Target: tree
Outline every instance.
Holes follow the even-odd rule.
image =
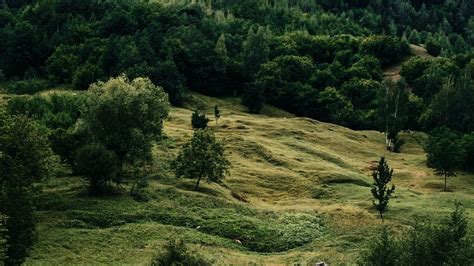
[[[268,61],[269,52],[270,52],[267,42],[267,33],[265,28],[260,26],[256,31],[253,28],[249,29],[246,40],[243,44],[243,57],[246,74],[247,78],[251,78],[259,70],[261,65]]]
[[[231,163],[225,158],[224,149],[221,143],[217,141],[214,135],[211,131],[204,129],[198,129],[194,134],[190,142],[186,143],[181,150],[179,154],[172,164],[175,173],[178,178],[197,178],[195,189],[196,191],[202,178],[206,178],[208,182],[216,182],[222,179],[227,173]]]
[[[417,46],[420,42],[420,36],[417,30],[416,29],[412,31],[409,36],[408,39],[411,44],[416,44]]]
[[[442,50],[442,48],[440,44],[432,38],[431,38],[429,39],[428,39],[425,45],[428,53],[431,55],[436,57],[440,55]]]
[[[401,147],[404,143],[404,141],[400,139],[398,134],[407,120],[408,106],[409,98],[404,80],[401,80],[396,83],[390,80],[386,80],[382,83],[385,90],[384,94],[381,90],[379,94],[379,103],[378,118],[381,131],[384,131],[386,139],[386,149],[393,152],[399,152]]]
[[[163,123],[168,114],[169,106],[168,96],[161,87],[156,86],[147,78],[137,78],[131,81],[123,75],[116,78],[112,78],[105,82],[99,82],[92,85],[87,93],[88,97],[84,111],[83,118],[86,129],[88,130],[94,141],[103,144],[106,148],[117,156],[119,169],[118,170],[118,178],[122,177],[124,163],[134,164],[140,161],[148,161],[151,157],[152,141],[159,140],[162,134]]]
[[[328,122],[335,123],[343,125],[348,125],[350,121],[353,116],[353,106],[349,100],[343,95],[334,88],[328,86],[324,91],[320,92],[317,100],[319,107],[319,119]]]
[[[364,38],[360,45],[360,50],[363,54],[367,54],[372,55],[378,58],[383,66],[385,67],[392,63],[395,63],[401,60],[409,51],[408,44],[403,41],[391,36],[383,36],[385,35],[375,36],[376,35]]]
[[[35,225],[34,221],[33,210],[34,206],[32,198],[34,191],[33,184],[51,175],[54,168],[54,158],[46,135],[43,129],[37,124],[28,118],[21,116],[13,116],[4,114],[0,112],[0,212],[8,216],[6,224],[8,239],[8,247],[6,264],[21,264],[28,253],[29,247],[32,245]]]
[[[299,105],[299,100],[306,90],[311,88],[309,84],[310,78],[313,71],[313,63],[311,58],[298,56],[280,56],[262,65],[260,70],[255,77],[255,89],[263,91],[268,102],[276,106],[291,112],[297,112]]]
[[[427,141],[425,146],[425,150],[427,154],[427,163],[428,167],[434,168],[436,174],[444,177],[444,191],[447,191],[447,178],[450,177],[456,176],[456,170],[462,165],[462,147],[457,133],[445,127],[437,128],[432,132]]]
[[[7,238],[8,232],[6,228],[6,224],[7,218],[6,216],[0,213],[0,264],[4,262],[6,259],[7,243],[8,239]]]
[[[192,127],[195,129],[203,129],[207,128],[207,125],[210,120],[207,118],[205,114],[201,114],[197,109],[192,115],[191,120]]]
[[[379,212],[382,222],[384,221],[383,212],[385,212],[389,203],[389,201],[395,191],[395,187],[393,184],[390,189],[387,185],[392,181],[393,169],[390,169],[384,157],[382,157],[379,162],[377,169],[373,172],[372,176],[374,180],[371,191],[374,198],[373,202],[374,206]]]
[[[72,78],[72,83],[75,89],[80,90],[86,90],[91,84],[96,82],[98,80],[104,76],[103,72],[102,71],[97,65],[91,64],[88,63],[79,67],[78,68],[74,73],[73,77]]]
[[[474,169],[474,132],[469,133],[471,134],[466,134],[463,139],[464,160],[464,168],[467,170],[473,171]]]
[[[255,83],[251,83],[246,87],[243,94],[242,93],[241,101],[243,105],[247,107],[250,113],[258,114],[261,110],[266,99],[265,100],[264,89],[260,86],[256,85]]]
[[[215,104],[214,109],[214,115],[216,122],[216,126],[218,122],[218,118],[219,119],[221,115],[220,116],[220,111],[217,104],[216,106]]]
[[[86,176],[88,178],[90,195],[101,194],[106,183],[114,179],[117,173],[117,157],[113,152],[109,151],[101,144],[87,144],[77,150],[74,162],[74,172],[78,174]]]

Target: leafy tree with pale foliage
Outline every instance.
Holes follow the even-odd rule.
[[[162,135],[163,121],[168,116],[169,106],[168,96],[161,87],[156,86],[147,78],[137,78],[133,80],[129,80],[124,74],[116,78],[112,78],[106,82],[99,82],[92,85],[88,92],[88,98],[84,112],[84,124],[89,131],[94,141],[103,144],[107,150],[113,152],[117,156],[119,169],[119,177],[123,176],[123,167],[124,163],[128,163],[133,164],[142,161],[146,161],[151,159],[151,154],[152,142],[159,139]]]
[[[379,212],[382,222],[384,221],[383,212],[385,212],[387,208],[390,199],[395,191],[395,187],[393,184],[391,188],[387,185],[391,182],[393,173],[393,169],[390,169],[384,157],[382,157],[379,162],[377,169],[372,174],[374,181],[371,191],[374,198],[373,202],[374,206]]]
[[[223,146],[216,138],[213,132],[209,130],[198,129],[194,134],[191,140],[184,145],[175,161],[173,161],[172,166],[178,178],[186,178],[197,179],[195,189],[196,191],[202,178],[206,178],[208,182],[217,182],[223,178],[227,173],[231,163],[225,158]]]

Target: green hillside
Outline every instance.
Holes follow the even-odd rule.
[[[185,240],[195,250],[219,265],[246,265],[250,263],[276,265],[299,262],[304,264],[323,260],[332,265],[354,263],[359,253],[381,223],[372,207],[370,190],[372,165],[382,156],[386,156],[390,165],[395,169],[394,180],[397,190],[386,216],[386,224],[395,230],[402,229],[412,221],[415,214],[436,220],[450,212],[455,199],[461,200],[467,209],[474,208],[473,176],[464,174],[449,180],[450,192],[442,192],[443,180],[425,166],[425,156],[421,144],[425,137],[423,133],[402,133],[407,143],[399,155],[385,151],[383,134],[375,131],[356,131],[306,118],[299,118],[267,105],[261,115],[250,115],[235,98],[219,99],[193,94],[185,108],[173,108],[165,125],[166,139],[155,146],[153,170],[157,175],[152,178],[147,189],[150,199],[146,202],[137,201],[127,194],[128,186],[122,186],[119,195],[96,198],[87,196],[84,179],[74,176],[52,178],[45,183],[38,204],[37,238],[26,264],[148,264],[155,255],[161,252],[167,240],[176,238]],[[192,191],[194,181],[177,179],[169,169],[169,162],[177,153],[180,147],[192,134],[190,119],[193,108],[198,108],[211,114],[214,104],[218,104],[223,115],[216,126],[212,120],[210,126],[225,144],[226,152],[232,164],[231,173],[222,184],[203,184],[199,192]],[[275,250],[269,254],[260,250]]]
[[[185,0],[1,0],[0,5],[0,265],[151,265],[155,266],[262,265],[314,265],[322,260],[330,265],[414,266],[425,265],[474,265],[474,29],[474,0]]]

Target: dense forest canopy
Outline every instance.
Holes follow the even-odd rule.
[[[31,93],[56,84],[72,84],[77,90],[86,90],[91,83],[124,73],[131,78],[144,76],[165,89],[173,105],[182,105],[187,91],[192,90],[211,95],[243,95],[243,102],[254,112],[258,112],[262,103],[267,102],[294,113],[359,129],[381,129],[380,106],[384,100],[382,69],[399,62],[409,54],[408,43],[427,46],[429,52],[444,58],[422,61],[427,71],[404,72],[408,88],[414,87],[405,108],[411,110],[402,114],[400,127],[406,129],[431,129],[438,124],[443,111],[433,111],[439,91],[447,78],[454,78],[453,84],[467,83],[472,87],[472,79],[462,74],[473,56],[474,34],[474,2],[465,0],[429,1],[318,1],[298,0],[250,1],[217,0],[187,1],[74,1],[60,0],[16,1],[4,1],[0,13],[0,57],[2,77],[10,82],[9,91],[20,93]],[[462,122],[454,121],[453,128],[464,131],[473,130],[472,117],[465,117]],[[465,107],[454,107],[465,112]]]

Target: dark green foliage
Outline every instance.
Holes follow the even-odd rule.
[[[23,262],[33,241],[35,225],[33,214],[34,207],[32,198],[33,194],[33,184],[49,176],[52,170],[52,153],[46,136],[39,126],[31,120],[24,117],[6,115],[0,112],[0,212],[10,217],[5,224],[8,231],[8,247],[6,264],[19,264]]]
[[[113,152],[109,151],[101,144],[87,144],[76,151],[74,162],[74,171],[76,174],[83,175],[88,179],[90,194],[94,195],[103,193],[105,188],[104,186],[115,178],[118,171],[118,160],[116,156]]]
[[[449,177],[456,176],[456,171],[462,166],[463,152],[459,134],[445,127],[441,127],[433,131],[426,142],[425,149],[427,156],[427,166],[435,169],[435,173],[444,177],[444,191],[447,191],[447,178]]]
[[[65,94],[54,93],[47,96],[41,96],[37,95],[30,97],[13,97],[8,103],[7,109],[9,113],[16,115],[22,115],[27,116],[36,120],[47,127],[53,129],[67,129],[71,127],[75,124],[81,113],[81,109],[85,102],[85,98],[81,96]]]
[[[368,37],[363,40],[360,45],[360,51],[365,54],[372,55],[379,59],[382,65],[383,66],[387,66],[391,63],[397,62],[407,55],[409,50],[408,48],[408,44],[394,37],[382,35],[383,36],[374,36]]]
[[[467,134],[464,136],[462,146],[463,144],[464,156],[464,167],[466,170],[473,171],[474,169],[474,131],[473,133]]]
[[[12,98],[8,103],[7,109],[11,114],[20,115],[24,115],[33,118],[50,131],[48,137],[51,143],[51,147],[56,154],[60,155],[62,160],[68,163],[72,163],[73,158],[73,154],[77,147],[81,145],[84,137],[82,132],[76,130],[74,126],[80,115],[83,106],[85,102],[85,97],[78,95],[60,94],[57,93],[46,96],[36,96],[29,97],[25,96]]]
[[[199,255],[199,253],[194,252],[190,252],[182,240],[175,240],[173,241],[169,241],[165,247],[166,251],[164,254],[159,254],[151,263],[152,266],[198,266],[206,266],[212,264],[206,260]]]
[[[383,222],[384,218],[382,213],[386,211],[390,199],[395,191],[395,187],[393,184],[391,188],[387,185],[391,182],[393,173],[393,169],[390,169],[384,157],[382,157],[379,162],[377,169],[373,172],[372,176],[374,180],[371,191],[374,198],[373,203],[375,208],[379,211],[380,217]]]
[[[201,114],[197,109],[195,112],[194,111],[191,118],[191,122],[193,129],[203,129],[207,128],[207,125],[210,120],[209,120],[205,114]]]
[[[44,80],[35,79],[31,79],[29,80],[25,80],[17,81],[12,83],[7,86],[7,91],[11,93],[18,94],[33,94],[43,90],[48,89],[51,85],[50,81]]]
[[[403,233],[398,239],[389,233],[388,229],[384,228],[376,239],[371,241],[367,251],[362,257],[358,264],[363,265],[410,265],[471,265],[474,261],[474,252],[471,239],[468,234],[468,218],[462,206],[456,202],[454,211],[439,224],[433,224],[427,219],[423,219],[416,218],[410,229],[403,232]]]
[[[358,261],[360,265],[381,266],[393,266],[397,265],[397,247],[395,241],[391,235],[387,227],[383,227],[380,234],[377,238],[370,242],[367,252],[363,256],[362,260]]]
[[[338,124],[347,125],[347,121],[349,121],[353,115],[353,107],[350,101],[335,89],[330,87],[329,87],[319,94],[317,101],[320,114],[321,120]]]
[[[8,238],[7,260],[6,261],[7,264],[17,264],[23,262],[26,257],[27,257],[29,249],[34,242],[35,224],[34,213],[33,215],[34,208],[31,189],[26,187],[20,187],[16,185],[7,184],[7,187],[2,190],[2,194],[0,196],[0,202],[1,204],[0,211],[7,214],[9,218],[6,223]]]
[[[221,116],[220,111],[217,105],[215,105],[214,108],[214,115],[216,122],[216,126],[218,122],[218,120],[220,117]]]
[[[263,26],[256,29],[257,30],[250,28],[247,34],[245,42],[243,44],[243,60],[245,68],[245,74],[248,79],[251,79],[259,70],[261,65],[267,62],[270,50],[269,49],[267,40],[268,34]]]
[[[173,161],[172,166],[178,178],[186,178],[197,179],[195,189],[197,190],[201,179],[206,178],[208,182],[219,182],[227,173],[231,163],[225,158],[224,149],[221,143],[217,141],[212,131],[199,129],[194,132],[193,139],[184,145],[175,161]]]
[[[49,175],[51,170],[52,154],[47,137],[44,130],[36,123],[30,119],[22,116],[12,116],[4,114],[0,111],[0,151],[2,155],[0,158],[0,185],[4,186],[10,184],[20,187],[27,187],[34,182],[37,182]]]
[[[425,45],[426,45],[427,52],[431,55],[437,57],[435,56],[439,56],[441,53],[442,48],[441,45],[434,40],[433,39],[429,39],[426,43]]]
[[[413,115],[410,125],[419,126],[417,120],[428,130],[438,126],[430,104],[432,97],[440,91],[445,78],[460,75],[453,72],[447,57],[464,57],[474,46],[473,14],[474,6],[470,1],[437,1],[433,2],[389,0],[381,1],[318,1],[317,5],[306,1],[216,1],[174,1],[163,3],[140,1],[83,1],[82,5],[73,4],[64,0],[31,2],[7,0],[9,8],[3,8],[0,13],[0,64],[7,82],[26,79],[27,85],[21,81],[11,89],[22,93],[32,93],[45,88],[29,80],[49,81],[60,84],[72,84],[76,89],[86,90],[90,83],[125,73],[131,78],[148,77],[168,93],[171,104],[182,105],[188,89],[211,95],[237,95],[243,92],[242,101],[251,111],[257,113],[265,101],[298,115],[327,120],[326,116],[317,105],[317,95],[329,87],[333,87],[348,98],[353,107],[353,115],[337,123],[357,129],[377,129],[376,108],[372,100],[364,109],[359,107],[370,94],[351,97],[342,89],[355,80],[382,81],[382,67],[396,64],[408,54],[407,39],[416,44],[425,44],[430,53],[445,56],[427,72],[421,64],[415,65],[405,76],[414,93],[425,101],[421,111]],[[460,117],[455,125],[447,125],[463,132],[472,131]],[[471,110],[461,109],[464,120]]]
[[[402,139],[401,139],[398,135],[393,138],[393,147],[391,151],[397,153],[399,153],[401,151],[401,147],[405,144],[405,141]]]
[[[8,232],[6,228],[6,222],[8,218],[8,217],[0,213],[0,263],[3,263],[6,259],[6,252],[8,247],[7,242],[8,240],[7,235],[8,237]]]
[[[401,76],[403,76],[409,84],[413,84],[417,78],[421,77],[422,76],[424,71],[430,66],[431,60],[423,57],[417,56],[411,58],[406,62],[402,64],[401,73],[400,71]]]
[[[81,66],[74,72],[73,78],[72,76],[72,84],[75,89],[80,90],[85,90],[93,83],[94,83],[104,76],[103,75],[102,70],[96,65],[90,64],[86,64]]]
[[[254,113],[256,114],[260,112],[262,108],[265,101],[264,89],[254,84],[251,84],[247,86],[247,87],[244,91],[243,95],[242,96],[242,104],[248,108],[249,112]]]

